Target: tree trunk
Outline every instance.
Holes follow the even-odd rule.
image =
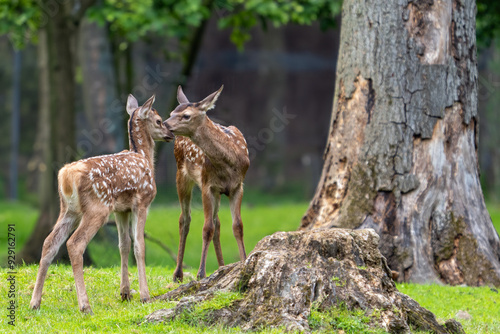
[[[333,110],[322,175],[314,197],[302,221],[301,229],[342,227],[347,228],[374,228],[381,237],[380,249],[392,270],[399,272],[399,280],[418,282],[439,282],[474,285],[491,284],[500,285],[500,241],[486,209],[479,180],[477,153],[478,126],[475,21],[476,1],[468,0],[421,1],[417,2],[392,0],[383,2],[345,0],[343,7],[342,30]]]
[[[75,92],[74,69],[74,43],[73,39],[77,21],[70,19],[71,2],[67,2],[54,14],[40,33],[39,59],[40,77],[40,122],[44,123],[38,128],[43,133],[36,139],[43,138],[41,150],[42,154],[42,162],[39,169],[40,173],[39,191],[40,199],[39,203],[40,215],[32,233],[19,255],[18,260],[27,263],[37,262],[40,258],[43,242],[57,220],[58,208],[57,171],[66,163],[70,162],[76,158],[75,127],[75,107],[74,96]],[[60,259],[63,255],[67,254],[66,247],[62,247],[56,259]],[[89,259],[86,257],[87,264]]]

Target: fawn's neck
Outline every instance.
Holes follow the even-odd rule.
[[[217,125],[207,117],[206,118],[203,124],[199,127],[196,132],[191,138],[191,139],[197,146],[201,148],[204,154],[210,159],[211,163],[215,165],[224,164],[232,164],[236,154],[226,142],[232,138],[227,138]]]
[[[151,170],[154,170],[154,141],[151,137],[147,132],[145,128],[145,120],[140,119],[134,110],[128,124],[129,138],[129,148],[131,152],[138,153],[142,155],[146,158],[150,165]]]

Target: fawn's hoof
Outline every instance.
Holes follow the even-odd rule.
[[[41,305],[40,301],[37,302],[31,301],[30,305],[30,309],[33,310],[39,310],[40,308],[40,303]]]
[[[121,300],[124,301],[128,301],[132,300],[132,294],[129,292],[123,292],[119,295],[121,295]]]
[[[184,272],[180,271],[181,272],[175,271],[173,277],[174,284],[175,283],[182,283],[183,281],[183,273]]]
[[[92,315],[94,314],[90,306],[91,305],[87,305],[82,307],[81,306],[80,311],[85,314]]]
[[[146,303],[150,301],[150,297],[149,296],[147,297],[141,298],[141,302],[144,303]]]

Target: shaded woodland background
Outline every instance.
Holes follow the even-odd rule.
[[[318,25],[263,29],[259,27],[252,30],[252,38],[241,53],[230,40],[229,32],[218,30],[215,20],[211,19],[208,24],[190,76],[185,86],[186,95],[193,100],[200,100],[224,83],[225,89],[211,117],[223,124],[233,124],[240,128],[249,142],[252,155],[252,166],[248,173],[246,184],[252,190],[269,191],[307,201],[313,193],[322,165],[321,158],[328,129],[335,79],[335,67],[338,48],[338,29],[322,32]],[[86,21],[83,25],[78,44],[77,103],[77,151],[83,157],[116,152],[128,147],[124,104],[128,93],[133,93],[141,102],[154,93],[157,97],[154,106],[165,119],[172,109],[181,69],[180,63],[166,59],[164,53],[168,45],[160,38],[135,42],[129,46],[132,59],[131,69],[124,69],[114,62],[116,55],[105,28]],[[4,121],[0,127],[5,139],[0,145],[0,198],[7,198],[11,192],[12,183],[18,187],[18,195],[21,200],[36,201],[37,170],[44,167],[35,153],[37,133],[43,125],[38,122],[37,48],[32,45],[21,51],[21,93],[20,141],[18,161],[18,182],[12,180],[9,170],[11,158],[11,125],[14,66],[14,52],[8,37],[0,38],[0,99]],[[157,181],[161,190],[159,196],[168,194],[169,200],[175,201],[175,160],[173,156],[173,145],[162,143],[158,148]],[[128,70],[131,74],[132,90],[126,92],[119,88]],[[290,115],[288,119],[278,115]]]
[[[125,101],[128,93],[134,94],[140,102],[156,93],[155,109],[165,118],[176,104],[174,98],[177,85],[184,82],[185,92],[191,100],[200,100],[224,83],[225,89],[211,117],[223,124],[233,124],[240,128],[247,138],[253,162],[245,180],[249,192],[272,194],[279,198],[307,201],[311,198],[321,172],[323,151],[325,146],[333,100],[340,21],[335,28],[323,31],[317,22],[309,26],[289,25],[278,28],[263,23],[250,30],[251,38],[240,51],[231,41],[230,31],[219,29],[217,23],[219,13],[215,10],[202,32],[199,49],[193,52],[193,65],[188,77],[183,74],[183,63],[171,55],[169,51],[176,48],[176,41],[152,34],[133,42],[126,42],[110,33],[108,25],[101,26],[85,18],[81,24],[76,42],[76,111],[77,135],[75,156],[84,157],[116,152],[127,147]],[[3,139],[0,143],[0,200],[10,198],[37,203],[37,172],[47,168],[37,154],[38,134],[45,126],[38,121],[39,93],[36,45],[30,44],[16,54],[8,35],[0,36],[0,92],[1,118],[0,129]],[[480,160],[483,189],[488,200],[497,202],[500,198],[500,134],[497,128],[500,124],[500,116],[496,109],[500,102],[500,53],[494,35],[488,37],[494,41],[479,47],[479,62]],[[175,164],[172,144],[161,143],[158,148],[157,179],[159,191],[156,203],[176,202],[175,187]],[[20,101],[19,146],[16,150],[16,124],[12,123],[16,81],[16,68],[18,68]],[[278,116],[284,114],[290,115],[289,119]],[[11,169],[12,161],[17,168]]]

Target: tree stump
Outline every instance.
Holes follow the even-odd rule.
[[[343,306],[349,309],[359,308],[371,314],[372,324],[393,333],[409,332],[410,328],[439,333],[463,333],[461,325],[453,319],[442,325],[438,323],[434,315],[407,296],[398,292],[391,277],[392,274],[378,248],[379,236],[371,229],[359,230],[331,229],[302,232],[278,232],[261,240],[245,261],[222,267],[209,277],[199,281],[193,281],[163,295],[156,297],[155,300],[178,300],[176,307],[169,309],[161,309],[146,317],[146,322],[171,321],[196,304],[212,298],[220,291],[233,292],[241,292],[243,298],[232,302],[230,306],[217,310],[209,311],[203,321],[205,325],[221,324],[230,327],[238,326],[244,330],[279,327],[291,331],[310,332],[308,320],[312,307],[323,312],[337,306]]]

